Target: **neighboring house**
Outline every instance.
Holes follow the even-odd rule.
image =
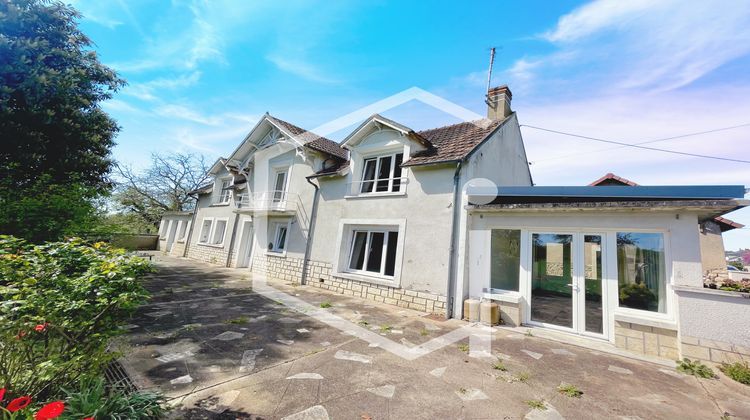
[[[377,114],[368,118],[339,143],[315,135],[266,113],[229,157],[217,161],[210,171],[213,182],[193,192],[197,200],[183,255],[225,267],[241,267],[282,280],[292,281],[349,295],[451,317],[462,318],[464,300],[474,298],[499,302],[505,324],[542,327],[607,342],[632,352],[663,358],[692,357],[708,361],[744,354],[750,357],[750,301],[703,288],[699,225],[746,205],[743,186],[675,187],[643,187],[613,175],[597,181],[597,187],[534,187],[516,114],[510,110],[511,93],[504,85],[488,92],[488,118],[418,132]],[[734,319],[737,328],[711,328]]]
[[[158,245],[159,249],[170,255],[177,256],[183,256],[185,251],[188,235],[190,231],[191,223],[193,212],[178,212],[165,212],[160,223],[158,234],[159,236],[159,241]]]
[[[744,227],[744,225],[720,216],[717,216],[711,219],[702,220],[699,226],[700,232],[700,239],[701,261],[704,278],[704,282],[709,283],[723,280],[728,278],[726,258],[722,233],[727,231]],[[590,184],[590,186],[637,186],[638,184],[630,180],[618,176],[612,173],[608,173]]]

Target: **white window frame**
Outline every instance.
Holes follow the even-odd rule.
[[[273,204],[284,203],[287,199],[287,195],[289,183],[290,167],[285,166],[283,167],[278,167],[272,168],[273,175],[271,181],[271,195],[270,199]],[[277,190],[277,181],[280,174],[284,174],[284,182],[281,190]],[[280,196],[277,199],[277,194]]]
[[[197,243],[204,246],[208,246],[212,247],[223,248],[224,244],[227,234],[229,218],[206,217],[202,219],[201,226]],[[221,241],[217,243],[213,242],[216,227],[220,221],[225,221],[225,226],[224,231],[222,234]],[[204,225],[206,221],[210,221],[211,223],[209,227],[209,233],[207,237],[207,241],[202,241]]]
[[[231,177],[227,178],[223,178],[219,179],[219,198],[216,204],[228,204],[231,202],[232,194],[232,190],[226,189],[225,188],[223,183],[227,183],[227,188],[232,185],[232,181]]]
[[[342,277],[350,279],[398,288],[401,288],[401,272],[404,250],[404,245],[406,233],[406,219],[340,219],[336,254],[334,260],[334,271],[337,277]],[[364,270],[354,270],[349,268],[354,241],[354,233],[363,231],[378,232],[397,232],[396,255],[394,266],[394,274],[389,276]],[[382,255],[383,261],[380,273],[384,273],[386,253]],[[363,268],[366,267],[366,261],[363,261]],[[387,241],[384,237],[384,245],[387,245]]]
[[[181,243],[186,241],[188,235],[191,227],[191,222],[192,221],[189,220],[185,221],[181,221],[179,226],[178,224],[178,237],[177,242]],[[183,231],[179,229],[183,226],[185,226],[184,227]],[[180,234],[181,231],[181,236]]]
[[[270,249],[266,248],[266,252],[268,255],[279,256],[285,256],[289,245],[291,226],[291,220],[286,221],[273,221],[269,223],[268,233],[273,233],[269,242],[273,245]],[[283,247],[279,248],[278,243],[280,232],[282,228],[286,230],[285,238]]]
[[[404,150],[392,152],[391,153],[370,155],[362,158],[362,169],[360,175],[360,183],[357,193],[361,195],[396,194],[401,194],[405,188],[405,182],[400,182],[398,191],[393,191],[394,185],[394,176],[396,168],[396,156],[401,154],[403,163]],[[391,158],[391,163],[388,175],[388,178],[378,178],[382,160],[389,157]],[[375,161],[374,179],[370,180],[365,180],[365,173],[368,161]],[[378,182],[388,180],[388,189],[385,191],[377,191],[377,186]],[[367,182],[372,182],[372,191],[362,191]],[[404,178],[404,167],[399,178]]]

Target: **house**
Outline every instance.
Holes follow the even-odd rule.
[[[700,232],[700,240],[701,260],[704,279],[704,283],[712,283],[729,278],[727,271],[727,267],[724,244],[722,236],[723,232],[745,227],[744,225],[720,216],[717,216],[711,219],[701,221],[699,226]],[[590,186],[637,186],[638,184],[630,180],[618,176],[612,173],[608,173],[590,184]]]
[[[449,317],[463,317],[463,302],[470,298],[498,301],[503,321],[510,326],[529,325],[606,342],[632,352],[663,358],[691,356],[704,360],[750,354],[750,327],[743,333],[705,327],[698,314],[710,309],[716,322],[744,314],[743,326],[750,320],[749,301],[703,289],[699,225],[746,205],[742,186],[620,187],[635,183],[613,176],[598,181],[598,187],[534,187],[516,114],[510,109],[512,94],[506,85],[487,92],[487,118],[419,131],[377,114],[366,119],[338,144],[266,113],[228,158],[219,159],[209,171],[213,181],[193,192],[198,201],[190,222],[180,224],[175,215],[165,216],[165,252],[179,252],[179,246],[169,249],[170,231],[188,227],[183,256],[223,266],[242,268],[275,278]],[[719,309],[705,306],[717,300],[727,300]]]

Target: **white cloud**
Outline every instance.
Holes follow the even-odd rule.
[[[155,91],[162,89],[173,90],[182,89],[196,85],[200,79],[201,75],[201,71],[196,71],[189,73],[180,75],[176,77],[155,79],[148,82],[140,83],[134,83],[127,86],[123,89],[123,94],[129,95],[145,101],[153,101],[160,100]]]
[[[266,58],[281,70],[295,75],[307,80],[322,83],[329,84],[338,83],[338,81],[311,63],[298,58],[293,58],[288,56],[284,56],[276,54],[272,54],[266,57]]]

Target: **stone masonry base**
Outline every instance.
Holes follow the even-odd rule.
[[[424,292],[373,284],[367,282],[337,277],[332,271],[332,265],[324,262],[310,261],[308,265],[307,285],[320,288],[346,295],[353,296],[397,306],[441,315],[445,313],[446,298],[440,295]],[[254,257],[252,272],[264,272],[269,277],[285,281],[300,282],[302,275],[303,260],[298,258],[280,257],[263,254]]]
[[[635,353],[674,360],[678,360],[680,356],[678,346],[677,331],[668,329],[654,327],[627,322],[615,321],[615,346]]]
[[[189,258],[205,262],[215,265],[226,266],[228,252],[223,248],[216,247],[194,243],[191,243],[188,252],[188,256]]]
[[[746,347],[723,342],[686,336],[681,336],[681,343],[682,357],[691,359],[695,359],[715,364],[739,362],[750,362],[750,347]]]

